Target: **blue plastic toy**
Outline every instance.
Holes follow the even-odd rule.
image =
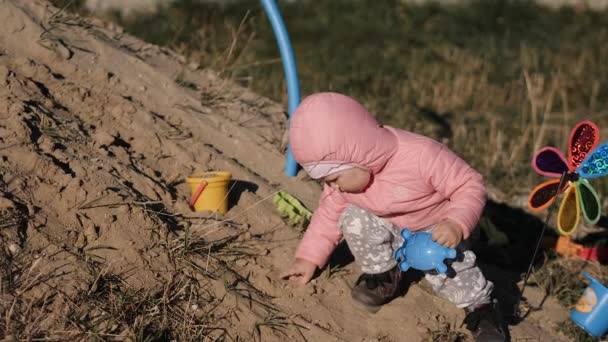
[[[396,251],[394,257],[399,263],[400,269],[405,272],[411,267],[418,270],[427,271],[435,269],[439,273],[445,273],[448,269],[443,259],[452,259],[456,257],[456,249],[446,247],[433,241],[431,234],[426,232],[412,233],[407,229],[403,229],[401,235],[404,239],[403,246]]]
[[[573,321],[591,335],[595,337],[600,337],[608,332],[608,288],[588,274],[584,272],[583,275],[589,279],[590,283],[575,307],[570,316]]]

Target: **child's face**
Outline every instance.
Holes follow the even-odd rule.
[[[323,178],[326,183],[331,187],[342,192],[353,193],[358,193],[363,191],[367,187],[370,182],[371,174],[369,170],[354,167],[354,168],[334,173]]]

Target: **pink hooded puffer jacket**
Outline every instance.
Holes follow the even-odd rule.
[[[319,93],[307,97],[295,111],[290,122],[289,135],[291,148],[295,158],[302,165],[321,162],[334,163],[351,163],[371,170],[373,174],[372,182],[363,193],[352,194],[339,192],[326,185],[321,195],[318,208],[314,213],[310,224],[296,252],[296,257],[310,261],[322,268],[342,237],[338,224],[341,213],[348,205],[355,205],[381,217],[386,218],[400,227],[416,231],[448,219],[461,224],[465,240],[478,221],[486,201],[486,195],[482,176],[444,145],[432,139],[406,131],[380,125],[364,107],[350,97],[335,93]]]

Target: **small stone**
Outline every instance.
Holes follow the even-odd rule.
[[[44,137],[40,140],[42,141],[39,141],[38,146],[43,152],[50,153],[54,151],[55,150],[55,146],[53,142],[48,137]]]
[[[199,308],[200,307],[196,304],[192,304],[191,306],[191,310],[193,311],[197,311]]]
[[[15,208],[15,205],[13,201],[9,199],[4,197],[0,197],[0,209],[10,209]]]
[[[111,323],[109,322],[111,321],[102,321],[98,326],[99,331],[104,331],[105,333],[109,327]]]
[[[125,215],[129,214],[130,210],[129,206],[127,205],[123,205],[116,209],[116,212],[120,215]]]
[[[111,155],[109,150],[107,148],[99,147],[98,152],[106,156],[110,156]],[[101,169],[101,167],[97,168],[100,169]]]
[[[190,63],[189,62],[188,67],[189,69],[195,71],[193,70],[197,70],[200,66],[201,65],[197,62],[194,61]]]
[[[239,259],[235,261],[235,264],[239,267],[245,267],[248,263],[248,261],[244,259]]]
[[[237,241],[246,241],[251,240],[251,233],[247,232],[244,233],[239,235],[237,239]]]
[[[16,256],[20,253],[22,249],[21,248],[18,244],[14,243],[10,244],[9,244],[8,248],[12,255],[12,256]]]
[[[119,105],[112,108],[111,113],[114,117],[119,118],[121,118],[123,114],[123,110],[122,106],[119,106]]]
[[[43,102],[44,107],[50,109],[54,108],[55,104],[53,100],[49,98],[45,98]]]
[[[72,57],[73,53],[68,47],[63,44],[54,44],[55,51],[58,55],[64,59],[68,60],[69,59]]]
[[[91,96],[91,94],[89,90],[84,88],[78,88],[78,93],[80,97],[81,101],[83,101],[87,98]]]
[[[75,247],[79,249],[81,249],[85,247],[87,243],[87,240],[85,235],[83,234],[79,234],[75,243]]]
[[[312,285],[307,286],[306,289],[306,293],[310,295],[316,294],[317,292],[317,287],[311,284]]]
[[[93,26],[100,27],[105,27],[105,23],[103,20],[93,17],[89,18],[87,18],[88,22]]]
[[[128,103],[123,106],[123,112],[128,114],[132,114],[136,113],[137,109],[133,104]]]
[[[95,118],[100,117],[102,117],[104,113],[104,111],[100,109],[92,109],[90,112],[91,117]]]
[[[78,286],[79,289],[84,292],[89,290],[90,289],[90,285],[84,282],[81,282]]]
[[[107,27],[111,30],[119,34],[122,34],[124,31],[124,29],[120,26],[115,23],[111,22],[110,22]]]
[[[93,140],[100,146],[107,146],[111,145],[114,141],[115,137],[108,133],[103,131],[97,131],[93,136]]]
[[[81,164],[75,163],[71,163],[70,166],[74,172],[77,176],[82,177],[87,175],[87,172],[85,168]]]
[[[91,224],[86,227],[84,231],[84,236],[85,236],[88,243],[91,243],[97,240],[98,239],[98,235],[97,230],[94,225]]]

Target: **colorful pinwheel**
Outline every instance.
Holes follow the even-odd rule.
[[[553,147],[544,147],[535,154],[532,161],[532,165],[536,172],[543,176],[556,177],[537,186],[531,193],[528,200],[528,207],[534,211],[539,211],[551,205],[556,197],[556,192],[560,184],[561,177],[565,172],[565,178],[559,193],[566,192],[558,210],[557,226],[559,231],[562,235],[571,235],[579,224],[581,211],[587,223],[596,224],[600,218],[601,212],[601,203],[597,193],[588,181],[590,179],[608,175],[608,143],[604,143],[598,146],[599,140],[599,129],[593,122],[583,121],[572,130],[569,141],[568,158],[567,162],[560,150]]]

